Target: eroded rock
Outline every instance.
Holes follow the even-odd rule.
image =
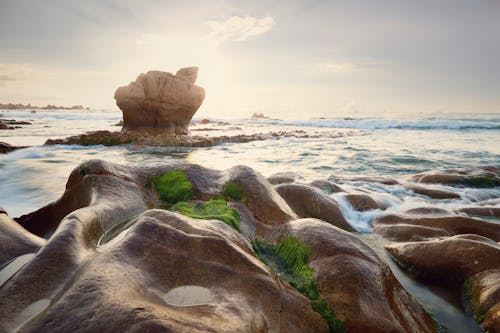
[[[191,119],[203,102],[205,95],[204,89],[194,84],[197,79],[198,67],[181,68],[175,75],[167,72],[157,71],[150,71],[145,74],[141,74],[135,81],[126,86],[117,89],[114,96],[118,106],[123,112],[123,131],[136,130],[158,132],[173,134],[188,134],[188,127]]]
[[[308,265],[314,269],[314,277],[321,294],[339,319],[344,322],[347,332],[436,332],[436,325],[428,313],[405,291],[394,277],[388,266],[362,241],[354,235],[320,220],[308,218],[293,221],[277,228],[272,235],[272,240],[276,241],[289,235],[299,238],[303,242],[311,249],[311,257]]]

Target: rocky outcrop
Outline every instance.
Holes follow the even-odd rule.
[[[400,286],[388,267],[370,248],[354,235],[316,219],[297,219],[297,215],[264,177],[248,167],[239,166],[223,171],[213,170],[190,164],[151,167],[123,166],[92,160],[82,164],[71,173],[64,194],[58,201],[20,218],[18,222],[31,232],[51,238],[46,241],[29,234],[11,220],[1,230],[9,237],[1,245],[10,251],[9,257],[36,252],[0,289],[0,332],[20,331],[27,332],[116,332],[329,332],[328,322],[314,310],[311,302],[259,260],[250,242],[257,236],[273,243],[289,235],[299,238],[312,251],[309,263],[322,298],[350,332],[436,332],[435,323],[419,304]],[[190,218],[164,209],[149,209],[156,206],[159,195],[148,181],[151,176],[163,175],[173,170],[183,173],[191,184],[192,199],[203,201],[213,197],[240,198],[230,202],[241,214],[242,234],[222,221]],[[307,190],[311,189],[325,195],[319,190],[306,186]]]
[[[123,112],[123,131],[137,130],[161,133],[176,134],[188,134],[188,127],[191,119],[203,102],[205,95],[204,89],[194,84],[197,79],[198,67],[181,68],[175,75],[167,72],[157,71],[150,71],[141,75],[127,86],[121,87],[116,90],[114,97],[118,106]]]
[[[296,237],[309,246],[311,253],[309,265],[314,271],[314,277],[322,296],[338,318],[344,323],[347,332],[436,332],[435,323],[430,316],[401,286],[395,278],[386,263],[381,260],[372,249],[356,236],[320,220],[314,219],[299,219],[283,225],[274,231],[271,238],[276,241],[290,235]]]

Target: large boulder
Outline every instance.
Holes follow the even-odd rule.
[[[179,134],[188,134],[189,122],[204,100],[205,92],[203,88],[195,85],[198,69],[197,67],[181,68],[175,75],[167,72],[157,71],[150,71],[145,74],[140,74],[136,80],[127,86],[119,87],[116,91],[114,97],[118,106],[123,112],[123,131],[139,130],[162,133]]]

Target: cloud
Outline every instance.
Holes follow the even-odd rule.
[[[350,63],[321,63],[317,65],[326,72],[335,73],[348,73],[357,71],[360,69],[357,65]]]
[[[275,24],[273,17],[269,16],[258,18],[250,16],[234,16],[222,21],[210,21],[206,22],[211,30],[209,37],[219,43],[227,41],[243,41],[252,36],[255,36],[263,34],[270,30]]]

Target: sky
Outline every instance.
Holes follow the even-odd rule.
[[[500,0],[382,0],[254,1],[100,0],[73,1],[53,0],[0,0],[0,102],[73,105],[80,104],[94,108],[117,109],[113,97],[115,89],[134,80],[140,74],[154,69],[175,73],[180,67],[195,66],[200,67],[197,84],[205,88],[207,97],[196,116],[238,118],[260,112],[273,117],[286,118],[381,113],[397,113],[410,114],[430,112],[475,113],[500,112]]]

